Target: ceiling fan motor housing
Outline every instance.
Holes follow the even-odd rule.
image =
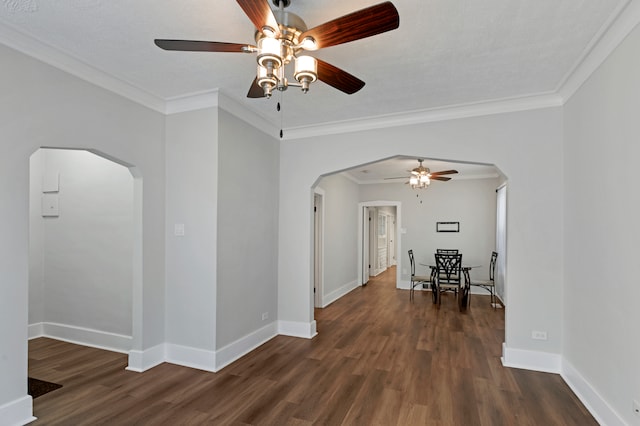
[[[281,57],[285,65],[291,62],[296,52],[293,47],[299,43],[299,37],[303,32],[307,31],[307,27],[304,21],[298,15],[282,10],[276,10],[274,14],[278,23],[280,34],[279,40],[282,42],[282,46]],[[256,43],[259,44],[261,39],[268,37],[261,31],[256,29],[255,36]]]
[[[280,2],[285,8],[287,7],[291,4],[290,0],[272,0],[272,2],[276,7],[280,7]]]

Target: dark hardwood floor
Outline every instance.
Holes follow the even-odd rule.
[[[125,355],[42,338],[29,341],[29,376],[61,384],[61,388],[34,400],[35,425],[311,425],[598,425],[558,375],[505,368],[500,364],[501,348],[504,337],[504,311],[491,309],[488,296],[473,295],[470,310],[459,313],[453,295],[445,295],[440,310],[431,303],[430,293],[417,291],[414,302],[410,302],[408,291],[395,290],[395,269],[391,269],[326,308],[315,311],[319,335],[311,340],[279,336],[216,374],[164,363],[144,373],[124,371],[128,361]]]

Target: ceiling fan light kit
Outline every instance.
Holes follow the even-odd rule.
[[[394,5],[389,1],[372,6],[335,19],[310,29],[299,16],[284,10],[290,4],[290,0],[272,0],[279,9],[274,13],[266,0],[236,0],[256,28],[255,35],[256,46],[234,43],[182,40],[155,39],[155,44],[164,50],[251,53],[257,53],[257,66],[256,77],[246,97],[252,98],[271,97],[274,90],[285,91],[289,86],[300,87],[303,93],[308,93],[311,84],[319,80],[347,94],[352,94],[358,91],[365,85],[363,81],[343,70],[305,53],[323,48],[345,43],[383,33],[399,27],[399,15]],[[293,62],[293,73],[286,71],[288,65]],[[286,75],[293,76],[294,82],[290,82]]]
[[[428,188],[432,180],[445,181],[451,180],[451,178],[443,175],[456,174],[459,172],[453,169],[432,173],[429,168],[423,166],[423,159],[417,159],[419,166],[411,170],[408,180],[406,183],[410,185],[412,189],[424,189]],[[393,177],[391,178],[384,178],[387,179],[407,179],[403,177]]]

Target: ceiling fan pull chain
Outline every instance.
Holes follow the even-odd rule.
[[[283,93],[284,92],[280,91],[280,99],[277,104],[277,111],[281,113],[280,114],[281,122],[279,135],[282,140],[283,137],[283,114],[281,110],[281,103],[283,95]]]

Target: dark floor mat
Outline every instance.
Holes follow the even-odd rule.
[[[45,394],[62,387],[62,385],[41,380],[29,377],[28,380],[28,394],[32,396],[34,399]]]

